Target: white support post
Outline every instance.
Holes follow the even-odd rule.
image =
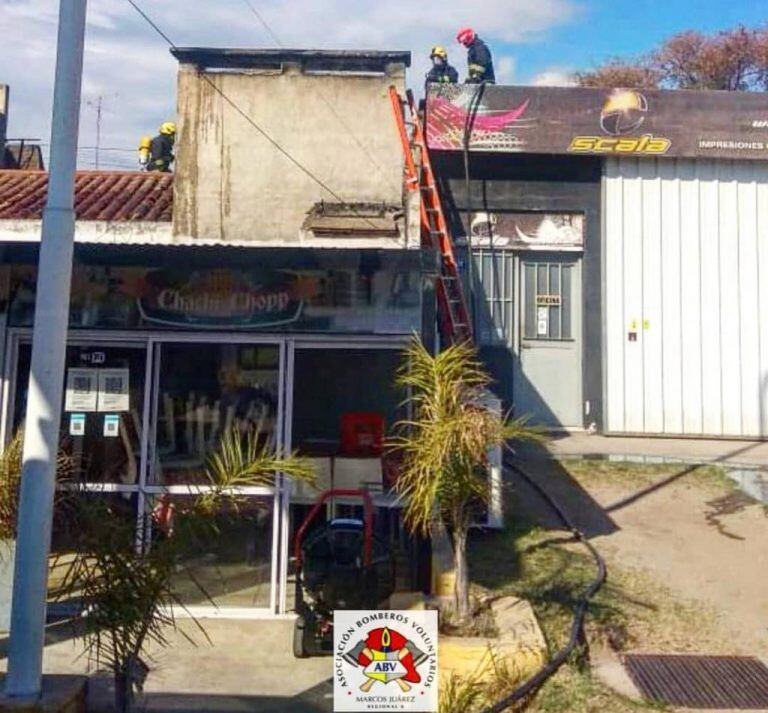
[[[85,26],[87,0],[60,0],[57,58],[53,107],[48,195],[43,217],[37,284],[34,331],[24,439],[22,479],[19,513],[6,695],[20,698],[37,698],[41,692],[48,567],[55,486],[55,467],[58,448],[69,307],[75,221],[73,203],[79,122]]]

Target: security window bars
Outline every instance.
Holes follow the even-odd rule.
[[[524,338],[529,340],[548,341],[565,341],[572,340],[572,286],[573,264],[557,262],[538,262],[524,261],[523,266],[524,296]]]

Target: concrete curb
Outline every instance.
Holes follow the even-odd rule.
[[[43,690],[40,698],[33,701],[9,698],[4,695],[0,695],[0,713],[85,713],[88,682],[88,678],[84,676],[62,675],[51,675],[43,677]]]
[[[498,670],[521,681],[536,673],[544,664],[548,657],[547,645],[530,603],[514,597],[505,597],[493,603],[492,608],[500,635],[494,638],[441,636],[438,647],[441,680],[447,680],[453,675],[483,681],[492,681]]]

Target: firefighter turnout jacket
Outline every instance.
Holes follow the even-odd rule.
[[[175,157],[173,153],[174,141],[174,137],[170,135],[161,133],[153,138],[150,145],[150,158],[148,166],[148,171],[156,171],[169,172]]]
[[[429,72],[426,74],[426,83],[458,83],[458,72],[452,65],[445,63],[441,65],[433,65]]]
[[[491,52],[487,45],[478,37],[476,37],[470,46],[469,44],[467,57],[468,65],[468,77],[465,83],[479,83],[483,81],[490,83],[495,83],[495,76]]]

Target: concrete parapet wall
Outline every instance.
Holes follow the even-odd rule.
[[[280,70],[246,70],[207,71],[182,63],[178,83],[178,136],[175,190],[174,234],[201,239],[294,245],[300,242],[301,226],[311,208],[319,202],[378,203],[402,205],[402,153],[387,89],[394,84],[402,93],[405,82],[405,68],[394,64],[384,73],[305,72],[288,64]],[[253,124],[264,130],[273,140],[336,195],[329,193],[270,142]]]

